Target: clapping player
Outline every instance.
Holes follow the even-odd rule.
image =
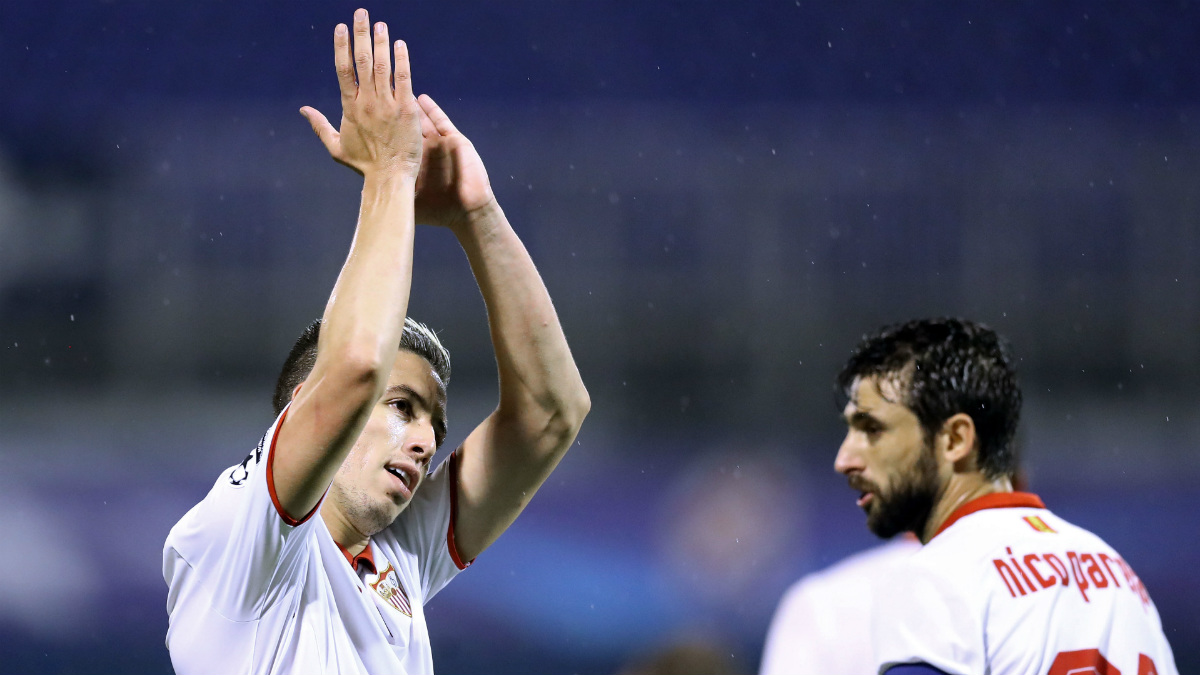
[[[535,267],[494,198],[482,162],[473,147],[429,96],[413,97],[406,46],[400,40],[391,45],[386,24],[370,25],[366,10],[359,9],[350,28],[336,26],[333,45],[343,113],[338,129],[313,107],[301,109],[331,156],[364,176],[360,216],[349,253],[321,318],[304,332],[285,363],[275,395],[277,419],[247,460],[222,472],[209,494],[174,526],[164,548],[164,577],[169,587],[167,644],[178,673],[429,673],[434,669],[422,606],[512,523],[572,443],[590,404],[549,297]],[[450,228],[462,245],[486,303],[500,381],[498,407],[430,474],[431,462],[446,433],[445,401],[450,359],[435,333],[407,317],[416,221]]]
[[[936,319],[890,326],[860,342],[837,379],[846,399],[843,412],[848,431],[835,460],[835,469],[847,477],[874,533],[883,538],[912,531],[925,546],[894,565],[876,587],[872,626],[877,673],[890,675],[1058,675],[1120,672],[1129,675],[1178,675],[1172,654],[1149,594],[1129,564],[1099,537],[1056,516],[1033,494],[1012,491],[1016,459],[1012,446],[1022,399],[1008,350],[996,333],[982,325],[958,319]]]

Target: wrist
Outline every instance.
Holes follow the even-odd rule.
[[[463,212],[451,228],[460,239],[464,237],[475,237],[486,234],[498,227],[502,226],[507,222],[503,212],[494,195],[482,205]]]
[[[363,188],[364,192],[369,191],[384,193],[400,191],[415,191],[416,177],[415,173],[392,170],[375,170],[363,172],[364,184]]]

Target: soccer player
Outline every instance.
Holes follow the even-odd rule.
[[[534,265],[495,200],[477,151],[430,98],[413,96],[405,43],[390,45],[386,24],[370,24],[366,10],[356,11],[351,29],[339,24],[333,34],[343,116],[337,130],[313,107],[301,110],[332,157],[363,175],[361,210],[350,251],[320,321],[306,329],[287,360],[275,395],[279,415],[251,456],[220,474],[209,494],[174,526],[164,546],[164,577],[169,587],[167,644],[177,673],[430,673],[434,669],[422,606],[512,523],[570,446],[590,405],[551,302]],[[407,317],[415,222],[447,226],[462,245],[486,303],[500,381],[498,406],[433,473],[427,473],[446,430],[445,390],[450,371],[448,356],[435,334]]]
[[[922,546],[913,533],[904,532],[879,545],[852,555],[826,568],[802,577],[785,592],[775,612],[766,639],[758,675],[860,675],[875,671],[871,625],[878,579],[892,574],[893,570]],[[1024,483],[1022,472],[1013,476],[1013,487],[1022,491]]]
[[[1022,399],[1007,347],[995,332],[979,324],[957,319],[934,319],[888,327],[860,342],[837,378],[846,399],[843,414],[849,429],[835,460],[835,469],[847,477],[873,533],[886,538],[905,531],[914,533],[925,546],[895,567],[878,584],[872,625],[876,673],[891,675],[1064,675],[1089,672],[1146,675],[1176,675],[1177,670],[1155,606],[1131,566],[1099,537],[1052,514],[1034,494],[1012,491],[1015,456],[1012,445]]]

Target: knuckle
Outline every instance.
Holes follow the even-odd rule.
[[[359,52],[355,57],[355,63],[361,68],[368,68],[372,61],[372,58],[370,54],[363,52]]]
[[[381,75],[386,75],[389,68],[389,64],[385,62],[375,62],[374,67],[374,73]]]

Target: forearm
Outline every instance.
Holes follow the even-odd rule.
[[[307,512],[323,494],[366,421],[375,402],[381,397],[399,345],[409,294],[413,242],[412,181],[385,181],[367,177],[364,184],[360,216],[350,251],[325,309],[315,363],[279,436],[282,451],[275,463],[276,488],[282,507],[295,518]]]
[[[455,232],[467,256],[488,310],[489,323],[499,374],[501,396],[496,417],[513,423],[512,432],[545,442],[536,444],[517,444],[524,447],[560,446],[563,434],[573,438],[591,405],[548,292],[528,253],[498,205],[493,200],[489,206],[473,212]]]
[[[395,356],[403,327],[410,291],[415,224],[413,214],[414,181],[410,178],[368,174],[364,179],[359,218],[351,248],[325,309],[318,351],[318,364],[325,370],[339,362],[373,371],[379,381],[374,384],[381,388]]]
[[[460,554],[469,560],[487,548],[517,517],[572,443],[591,404],[571,354],[548,293],[528,253],[493,199],[486,208],[471,212],[467,220],[454,230],[467,256],[486,305],[499,374],[500,400],[496,410],[468,436],[461,449],[455,540]]]
[[[410,290],[414,228],[415,188],[423,144],[419,106],[412,94],[407,48],[401,40],[391,43],[385,24],[371,25],[366,10],[355,11],[352,45],[348,26],[340,24],[334,29],[334,62],[341,95],[342,113],[340,127],[335,129],[321,112],[309,106],[300,109],[333,159],[364,175],[360,213],[350,250],[325,309],[314,366],[294,396],[268,465],[279,507],[293,518],[309,512],[318,502],[365,425],[386,386],[402,333]]]

